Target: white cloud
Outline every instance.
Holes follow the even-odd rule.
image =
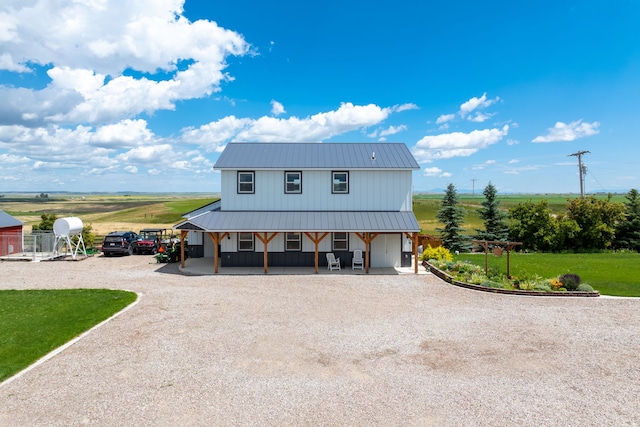
[[[257,119],[241,118],[230,116],[197,128],[184,128],[181,140],[186,143],[197,143],[209,151],[219,151],[226,142],[234,141],[271,142],[318,142],[351,131],[367,128],[378,124],[385,120],[390,114],[403,110],[402,106],[397,106],[385,108],[372,104],[366,105],[354,105],[350,103],[342,103],[338,109],[301,118],[297,117],[279,118],[264,116]],[[378,133],[379,136],[384,132],[389,135],[404,130],[403,126],[391,127]]]
[[[428,177],[451,177],[453,174],[449,172],[443,172],[443,170],[437,167],[432,167],[430,168],[425,168],[424,171],[424,175]]]
[[[472,170],[482,170],[486,168],[486,167],[494,164],[497,162],[494,160],[488,160],[480,164],[477,164],[472,166]]]
[[[480,123],[485,121],[492,117],[495,114],[489,114],[478,112],[476,112],[475,115],[471,116],[468,117],[468,120],[473,122]]]
[[[510,146],[513,145],[517,145],[521,142],[518,140],[509,138],[506,142],[508,143],[506,144]]]
[[[505,125],[502,129],[492,128],[494,129],[475,130],[469,133],[457,132],[443,134],[432,136],[426,136],[417,142],[412,151],[417,160],[422,163],[440,159],[469,156],[480,150],[498,142],[508,134],[509,126]]]
[[[493,99],[487,100],[486,92],[479,98],[473,97],[461,105],[458,113],[461,117],[465,117],[472,112],[479,109],[483,109],[491,105],[500,100],[499,96]]]
[[[411,103],[406,103],[404,104],[399,105],[392,107],[395,113],[396,112],[400,112],[410,110],[415,110],[420,108],[415,104]]]
[[[436,121],[436,124],[440,124],[445,123],[454,119],[455,119],[455,114],[444,114],[440,116],[439,116]]]
[[[49,85],[41,90],[2,88],[3,99],[20,97],[16,91],[31,92],[17,112],[61,123],[89,122],[93,123],[132,117],[140,113],[175,108],[176,101],[203,97],[220,90],[220,83],[233,79],[225,72],[227,56],[251,54],[251,47],[240,34],[219,27],[215,22],[203,20],[191,22],[182,15],[184,0],[140,0],[133,2],[122,0],[69,1],[55,0],[35,0],[28,2],[3,2],[0,8],[0,38],[3,52],[0,56],[0,69],[16,72],[29,72],[34,65],[48,66]],[[47,108],[43,108],[38,101],[51,104],[50,100],[55,102]],[[149,73],[143,78],[140,73]],[[67,102],[59,102],[62,97]]]
[[[274,116],[277,116],[286,113],[286,111],[284,108],[283,104],[277,101],[273,100],[271,101],[272,109],[271,111]]]
[[[397,126],[390,126],[386,129],[378,129],[366,135],[369,137],[374,138],[379,137],[383,138],[387,136],[393,135],[404,131],[408,129],[406,125],[401,125]]]
[[[547,134],[545,135],[538,136],[531,141],[537,143],[542,143],[566,141],[572,141],[581,138],[594,135],[599,133],[598,126],[599,128],[600,123],[596,121],[591,123],[583,122],[579,119],[568,124],[561,122],[557,122],[553,128],[549,128]]]

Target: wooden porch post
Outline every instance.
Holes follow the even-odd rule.
[[[303,233],[315,244],[315,272],[317,275],[319,268],[319,259],[318,255],[319,249],[318,250],[319,243],[330,233],[326,232],[319,238],[318,237],[319,232],[315,232],[315,238],[311,236],[311,234],[307,232]]]
[[[184,241],[187,235],[188,235],[188,231],[184,230],[181,230],[181,235],[180,239],[181,247],[181,268],[185,268],[185,250]]]
[[[414,273],[418,275],[418,250],[419,234],[418,232],[410,233],[406,232],[403,234],[412,241],[412,252],[414,259]]]
[[[264,273],[267,274],[268,270],[268,243],[279,233],[274,233],[270,237],[268,232],[263,232],[264,236],[261,236],[260,233],[255,232],[254,235],[262,242],[263,242],[264,247],[263,258],[264,269]]]
[[[356,234],[365,244],[366,249],[365,260],[365,271],[368,275],[369,271],[370,247],[371,242],[380,234],[378,233],[374,233],[372,234],[368,232],[365,232],[361,237],[360,233],[356,233]]]
[[[219,232],[212,233],[207,231],[207,233],[212,241],[214,246],[214,273],[218,274],[219,268],[219,256],[218,247],[222,239],[224,239],[228,234],[228,232],[223,233],[221,236]]]

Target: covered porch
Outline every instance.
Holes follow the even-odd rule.
[[[364,274],[370,274],[372,247],[374,248],[374,256],[380,255],[380,250],[371,244],[378,238],[396,235],[410,244],[411,250],[406,252],[406,257],[412,256],[414,274],[418,274],[418,264],[417,260],[419,227],[413,213],[409,211],[398,212],[324,211],[305,212],[297,211],[292,212],[224,211],[216,209],[189,218],[173,228],[181,231],[181,250],[184,251],[186,237],[191,233],[196,233],[211,242],[213,250],[212,263],[214,275],[220,273],[220,248],[232,234],[248,234],[254,238],[258,247],[250,250],[253,256],[261,256],[262,274],[269,274],[270,245],[277,237],[282,242],[282,235],[289,233],[299,233],[311,247],[298,249],[301,255],[313,257],[314,273],[318,274],[321,269],[321,259],[328,252],[326,239],[334,233],[346,233],[357,238],[364,255]],[[186,268],[186,264],[193,262],[194,258],[186,259],[182,253],[181,268]],[[400,246],[398,247],[397,259],[402,257]],[[274,252],[272,244],[271,253],[281,253],[282,250]],[[277,267],[292,268],[288,264]],[[375,267],[387,267],[391,266],[382,264]],[[234,249],[232,253],[238,253],[239,247]],[[252,267],[235,265],[235,268]]]

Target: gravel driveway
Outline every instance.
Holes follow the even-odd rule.
[[[640,299],[523,297],[490,294],[454,287],[430,275],[182,276],[175,265],[155,264],[151,256],[108,258],[99,256],[78,262],[0,262],[0,289],[100,287],[127,289],[140,293],[138,304],[31,371],[0,387],[0,425],[21,426],[58,425],[140,426],[237,425],[274,426],[384,425],[457,426],[483,425],[552,426],[609,426],[640,425]]]

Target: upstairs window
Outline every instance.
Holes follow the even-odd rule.
[[[332,172],[332,193],[337,194],[345,194],[349,193],[349,177],[348,172]]]
[[[347,251],[348,249],[348,233],[339,232],[337,233],[333,233],[333,241],[332,243],[333,251]]]
[[[288,251],[301,251],[302,247],[301,246],[301,233],[286,233],[285,244],[285,250]]]
[[[237,190],[239,194],[251,194],[255,193],[255,172],[238,172],[238,188]]]
[[[302,193],[301,172],[285,172],[285,194],[298,194]]]

